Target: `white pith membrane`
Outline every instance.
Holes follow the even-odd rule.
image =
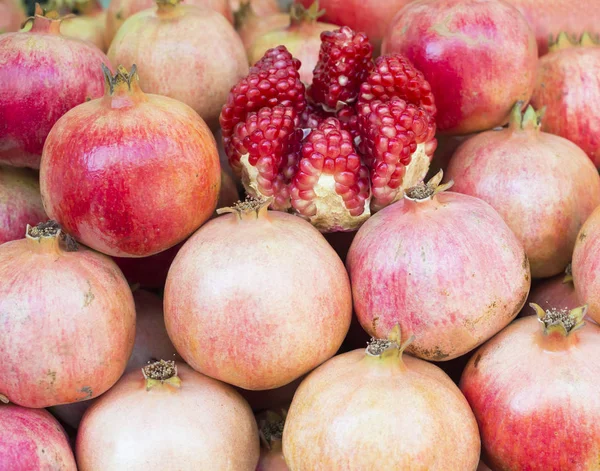
[[[432,157],[425,152],[427,142],[417,145],[416,151],[412,154],[410,163],[406,168],[405,174],[397,195],[395,197],[392,203],[397,201],[403,198],[404,192],[405,190],[414,186],[423,181],[429,170],[431,158]]]

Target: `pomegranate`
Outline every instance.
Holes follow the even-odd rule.
[[[529,260],[533,277],[549,277],[562,272],[570,261],[578,232],[587,218],[600,203],[600,177],[597,170],[580,148],[563,138],[540,131],[540,115],[530,106],[522,113],[522,102],[514,106],[508,129],[494,130],[479,134],[460,146],[451,159],[446,175],[454,181],[454,191],[477,197],[487,202],[500,214],[522,243]]]
[[[38,177],[34,172],[27,169],[20,169],[0,166],[0,244],[23,237],[23,229],[27,224],[34,225],[47,218],[43,208],[39,188]]]
[[[261,442],[261,448],[259,461],[255,471],[289,471],[282,452],[282,438],[287,410],[285,409],[279,411],[267,410],[257,416],[257,420]]]
[[[110,391],[97,400],[84,416],[77,435],[76,454],[80,471],[132,470],[147,470],[150,462],[153,469],[202,470],[217,469],[241,471],[254,471],[259,458],[259,443],[256,423],[248,405],[230,386],[195,372],[186,365],[162,360],[143,367],[142,372],[133,371],[124,376]]]
[[[69,445],[67,436],[59,423],[45,410],[36,410],[10,404],[0,405],[0,470],[7,471],[52,470],[71,471],[77,471],[75,459]]]
[[[60,34],[59,29],[62,20],[50,13],[45,17],[38,6],[30,31],[4,34],[0,38],[0,81],[3,85],[0,89],[0,163],[21,167],[39,168],[44,141],[56,121],[70,109],[86,100],[101,97],[103,88],[103,79],[100,64],[110,67],[108,59],[98,48],[86,42],[66,37]]]
[[[98,0],[84,0],[75,2],[75,8],[76,16],[65,18],[61,24],[60,28],[60,32],[66,36],[81,39],[91,42],[103,51],[107,51],[109,43],[106,38],[106,20],[107,14]]]
[[[129,18],[118,31],[109,48],[108,56],[114,64],[138,64],[140,72],[140,85],[147,92],[171,97],[189,105],[213,128],[217,128],[220,109],[227,100],[229,89],[248,72],[247,57],[242,43],[231,24],[218,13],[208,8],[179,4],[181,0],[157,0],[157,8],[145,10]],[[185,73],[171,73],[185,65]]]
[[[240,5],[240,8],[236,11],[235,18],[236,29],[247,52],[249,51],[256,40],[272,31],[278,30],[282,30],[290,26],[290,15],[282,12],[276,12],[264,15],[256,12],[256,1],[246,1]]]
[[[529,304],[534,303],[540,305],[545,309],[558,308],[572,309],[582,305],[577,296],[571,272],[571,264],[569,264],[563,273],[547,279],[538,280],[532,284],[532,287],[526,302],[522,310],[519,314],[519,318],[535,314],[535,312],[530,308]]]
[[[108,6],[106,22],[106,39],[108,44],[110,44],[123,23],[131,16],[141,11],[155,7],[156,0],[111,0]],[[185,0],[185,4],[209,8],[221,14],[231,23],[233,23],[233,14],[228,0]]]
[[[352,302],[348,276],[340,259],[321,234],[308,223],[292,215],[276,211],[266,212],[270,201],[249,200],[218,211],[226,214],[207,223],[189,239],[177,255],[170,269],[165,289],[165,322],[169,336],[184,360],[199,372],[245,389],[258,390],[272,389],[288,384],[335,354],[348,330],[352,312]],[[277,289],[273,289],[273,280],[277,280]]]
[[[547,108],[541,130],[561,136],[575,143],[585,151],[596,167],[600,168],[600,121],[597,117],[600,104],[600,43],[591,39],[589,35],[584,35],[577,43],[573,43],[566,35],[562,34],[555,45],[551,48],[552,52],[539,60],[537,83],[531,101],[534,106]]]
[[[512,107],[517,100],[527,102],[533,92],[537,59],[537,48],[535,36],[524,18],[517,9],[502,1],[494,0],[426,0],[411,4],[399,12],[393,21],[383,42],[383,53],[401,53],[411,60],[429,82],[436,100],[437,110],[437,127],[442,132],[450,134],[465,134],[489,129],[507,122]]]
[[[408,189],[403,200],[377,213],[359,230],[351,246],[346,263],[351,278],[355,311],[362,326],[373,337],[386,337],[398,322],[406,335],[415,335],[416,339],[408,348],[409,353],[428,360],[447,361],[469,352],[501,330],[516,316],[526,300],[530,285],[529,263],[521,244],[497,212],[483,200],[458,193],[443,191],[451,187],[452,181],[440,186],[442,171],[432,181]]]
[[[398,327],[391,332],[390,340],[372,339],[366,350],[359,349],[334,357],[309,375],[303,382],[295,395],[287,415],[283,435],[283,450],[288,466],[295,471],[322,469],[353,470],[377,469],[383,462],[386,469],[458,470],[476,471],[480,456],[480,441],[476,421],[466,401],[455,384],[437,367],[427,362],[402,354],[412,338],[401,345]]]
[[[336,29],[335,25],[318,21],[316,20],[325,12],[319,9],[319,1],[315,0],[309,8],[304,8],[300,3],[293,3],[288,24],[283,28],[270,31],[256,38],[250,47],[246,48],[249,62],[253,64],[261,59],[265,51],[283,44],[292,55],[300,61],[301,65],[299,71],[300,79],[306,84],[310,84],[313,79],[313,70],[317,63],[321,42],[321,32]]]
[[[3,314],[0,341],[0,394],[17,404],[27,407],[39,408],[85,400],[98,396],[111,387],[123,373],[134,343],[135,329],[135,310],[131,291],[117,266],[107,257],[77,245],[70,237],[64,235],[56,223],[51,221],[27,229],[26,238],[5,243],[0,248],[0,310]]]
[[[513,469],[537,471],[597,469],[600,450],[600,402],[594,393],[599,387],[600,372],[591,360],[600,354],[600,327],[594,324],[584,325],[585,306],[570,311],[553,309],[545,311],[538,305],[532,304],[538,315],[517,320],[478,350],[465,369],[460,386],[471,406],[479,424],[484,458],[492,469],[503,470]]]
[[[10,32],[15,32],[19,30],[26,18],[25,12],[21,0],[0,0],[0,34]]]
[[[49,134],[44,148],[40,176],[42,198],[48,215],[59,222],[67,231],[84,244],[108,255],[124,257],[144,257],[163,251],[182,241],[210,217],[216,206],[220,185],[220,169],[215,141],[204,121],[188,106],[170,98],[143,93],[139,85],[135,66],[128,72],[121,65],[114,77],[106,69],[107,83],[105,97],[77,106],[60,119]]]
[[[409,4],[413,0],[320,0],[320,5],[324,10],[323,20],[338,25],[346,25],[358,31],[364,31],[371,39],[376,49],[379,50],[384,35],[393,18],[405,5]],[[299,0],[301,4],[307,7],[314,1],[312,0]]]
[[[596,323],[600,323],[600,279],[598,276],[598,265],[600,262],[600,207],[595,210],[582,227],[577,238],[574,251],[572,265],[573,280],[575,285],[577,297],[588,305],[589,309],[588,314]]]

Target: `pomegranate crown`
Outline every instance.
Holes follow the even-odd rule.
[[[63,232],[59,224],[53,220],[49,220],[49,221],[37,224],[36,226],[27,225],[26,234],[26,238],[33,241],[39,242],[44,239],[57,239],[62,242],[66,251],[73,252],[78,250],[78,245],[75,239],[71,236]]]
[[[414,341],[415,337],[412,334],[403,344],[401,338],[401,330],[400,325],[397,324],[390,333],[387,339],[370,338],[372,339],[367,343],[366,354],[369,357],[386,358],[384,357],[392,356],[400,358],[405,349]]]
[[[533,107],[534,106],[528,105],[523,112],[523,109],[525,102],[519,101],[515,103],[512,109],[508,127],[513,130],[540,130],[542,120],[546,110],[545,106],[536,111]]]
[[[62,21],[68,18],[74,17],[76,15],[70,14],[61,17],[57,10],[51,9],[46,10],[42,8],[40,4],[36,2],[35,7],[35,11],[33,16],[27,18],[22,27],[23,30],[28,24],[32,24],[30,31],[35,32],[60,34],[60,25]]]
[[[536,311],[538,320],[544,327],[544,333],[547,335],[557,332],[566,337],[575,331],[581,328],[585,323],[584,319],[587,312],[588,306],[586,305],[571,310],[551,308],[553,309],[544,310],[540,305],[530,302],[530,306]]]
[[[159,384],[167,384],[178,389],[181,385],[181,381],[177,375],[177,366],[173,360],[160,360],[149,364],[142,368],[142,373],[146,382],[146,390],[150,390],[155,386]]]
[[[325,14],[326,10],[324,9],[319,9],[319,1],[315,0],[308,8],[304,7],[301,3],[294,2],[291,6],[290,10],[290,14],[291,24],[298,24],[304,22],[316,22],[319,18]]]
[[[278,446],[282,439],[286,416],[287,416],[287,410],[282,408],[280,413],[270,410],[260,414],[257,418],[259,429],[259,433],[262,445],[266,448],[270,450],[276,446]]]
[[[405,198],[416,201],[423,201],[431,199],[436,194],[450,189],[454,184],[453,179],[443,184],[440,183],[443,179],[443,170],[441,170],[426,183],[422,182],[410,188],[405,191]]]
[[[116,87],[121,84],[126,84],[131,91],[133,82],[140,80],[137,72],[137,68],[136,64],[133,64],[129,72],[127,70],[124,66],[120,65],[117,67],[117,71],[114,76],[106,65],[103,62],[101,65],[109,91],[111,95],[114,93]]]
[[[600,34],[593,35],[588,32],[585,32],[578,37],[569,34],[565,32],[561,32],[555,37],[550,36],[549,45],[549,51],[553,52],[574,47],[595,47],[600,46]]]
[[[273,197],[259,197],[247,196],[245,200],[236,202],[233,206],[229,207],[220,208],[216,211],[218,215],[229,213],[236,214],[239,219],[244,219],[248,218],[255,219],[266,214],[269,206],[273,201]]]

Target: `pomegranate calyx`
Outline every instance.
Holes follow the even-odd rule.
[[[247,196],[245,200],[236,202],[233,206],[229,207],[220,208],[216,210],[217,214],[220,215],[230,213],[237,215],[238,219],[241,220],[258,219],[266,215],[268,208],[273,201],[273,197],[257,197]]]
[[[562,283],[573,283],[572,267],[572,263],[569,263],[565,269],[565,275],[562,281]]]
[[[177,374],[177,366],[173,360],[160,360],[142,367],[142,373],[146,382],[146,389],[147,391],[159,384],[167,384],[175,388],[179,388],[181,385],[181,381]]]
[[[509,128],[513,130],[521,130],[526,131],[531,130],[538,131],[541,127],[541,122],[546,111],[546,107],[543,107],[537,111],[529,104],[523,112],[524,101],[517,101],[512,109],[509,124]]]
[[[106,85],[110,95],[114,95],[118,92],[126,88],[129,92],[133,91],[139,79],[137,72],[137,68],[136,64],[133,64],[129,72],[124,66],[120,65],[117,67],[117,71],[115,75],[113,75],[108,67],[104,64],[102,64],[102,68],[105,78]]]
[[[427,183],[422,182],[410,188],[405,191],[405,198],[414,201],[425,201],[430,199],[436,194],[450,189],[454,184],[453,179],[443,184],[441,184],[443,177],[443,170],[440,170],[437,174],[430,179]]]
[[[44,10],[39,3],[36,3],[34,16],[27,18],[22,27],[24,30],[30,22],[31,24],[30,32],[56,34],[60,34],[60,26],[63,20],[75,16],[70,14],[63,17],[62,18],[56,10]]]
[[[62,250],[69,252],[73,252],[78,250],[78,245],[75,239],[71,236],[63,232],[59,224],[55,220],[50,220],[46,222],[37,224],[36,226],[27,225],[26,234],[26,238],[35,244],[42,244],[50,246],[56,249],[62,244],[63,245]]]
[[[267,450],[280,449],[282,445],[282,440],[286,414],[286,410],[282,409],[282,413],[280,414],[271,410],[267,411],[259,417],[257,417],[258,421],[259,433],[261,443]]]
[[[325,14],[325,9],[319,9],[319,1],[315,0],[308,8],[304,7],[301,3],[293,3],[290,10],[290,26],[298,26],[305,23],[312,23],[316,22],[319,18]]]
[[[548,335],[556,332],[566,337],[583,326],[585,323],[584,318],[587,312],[588,306],[584,305],[571,310],[554,308],[545,310],[539,305],[531,302],[530,306],[536,311],[539,322],[543,324],[544,328],[544,334]]]
[[[366,350],[366,355],[370,357],[384,358],[393,356],[400,358],[405,350],[414,340],[416,336],[412,335],[405,341],[402,343],[400,326],[397,324],[390,333],[387,339],[382,339],[372,338],[368,343]]]
[[[565,32],[560,32],[555,38],[551,36],[549,43],[549,52],[554,52],[575,47],[595,47],[600,46],[600,39],[597,35],[593,37],[589,32],[585,32],[579,37],[573,36]]]

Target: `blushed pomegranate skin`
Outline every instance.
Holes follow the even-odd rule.
[[[169,98],[141,92],[134,70],[130,76],[123,68],[113,79],[119,83],[108,86],[105,97],[84,104],[72,110],[60,119],[49,134],[44,150],[40,175],[41,191],[45,209],[50,217],[57,220],[65,230],[86,245],[108,255],[124,257],[146,257],[165,250],[182,241],[210,217],[215,208],[220,188],[220,169],[215,140],[204,122],[189,106]]]
[[[489,129],[506,123],[512,107],[516,101],[527,102],[533,92],[537,59],[537,46],[534,34],[521,14],[513,7],[499,0],[426,0],[412,3],[397,14],[383,42],[382,53],[402,53],[420,70],[431,85],[437,108],[437,127],[440,132],[450,134],[465,134]]]
[[[122,25],[130,16],[141,11],[154,7],[156,3],[155,0],[111,0],[107,9],[106,28],[106,38],[109,45]],[[207,7],[221,14],[231,23],[233,23],[233,14],[228,0],[184,0],[184,4]]]
[[[588,314],[596,323],[600,323],[600,212],[600,208],[597,208],[588,219],[581,229],[577,238],[573,256],[572,269],[573,277],[577,295],[580,300],[588,305]]]
[[[190,106],[215,130],[218,126],[218,117],[231,89],[248,71],[247,57],[242,43],[231,24],[220,14],[210,9],[191,5],[163,4],[159,2],[158,6],[138,13],[128,19],[119,30],[109,48],[108,57],[115,64],[138,64],[141,86],[145,91],[174,98]],[[185,73],[172,73],[181,67],[185,67]]]
[[[580,148],[564,138],[540,131],[539,118],[530,106],[522,116],[519,103],[514,108],[509,127],[498,131],[488,131],[471,138],[454,153],[447,170],[447,178],[454,180],[453,190],[485,200],[500,214],[522,243],[530,263],[532,276],[537,278],[553,276],[564,271],[571,259],[578,231],[588,217],[600,203],[600,177],[597,170]]]
[[[45,410],[35,410],[11,404],[0,404],[0,471],[29,471],[33,470],[46,471],[77,471],[77,467],[65,433],[60,424]]]
[[[600,47],[596,45],[587,46],[569,47],[552,52],[543,57],[539,61],[536,86],[530,102],[537,108],[547,107],[542,125],[542,130],[565,138],[575,143],[585,151],[596,167],[600,169],[600,121],[597,117],[600,104]],[[598,10],[597,6],[592,9]]]
[[[240,17],[240,25],[236,28],[238,33],[247,52],[252,48],[255,40],[272,31],[280,30],[287,27],[290,23],[289,15],[285,13],[278,13],[265,16],[260,16],[254,13],[253,9],[247,9],[244,14]]]
[[[495,470],[526,470],[536,471],[559,470],[564,471],[597,469],[600,446],[600,401],[597,394],[600,372],[597,365],[589,360],[600,355],[600,327],[591,323],[565,337],[557,332],[545,335],[537,317],[530,316],[516,321],[479,349],[468,365],[461,380],[461,387],[477,418],[481,435],[484,460]]]
[[[176,388],[166,383],[153,386],[150,390],[146,390],[147,383],[140,371],[133,371],[124,376],[109,392],[101,397],[85,414],[78,432],[76,449],[79,471],[115,471],[122,470],[175,469],[183,471],[209,470],[254,471],[259,458],[259,443],[256,423],[248,405],[230,386],[200,374],[183,364],[177,364],[178,375],[181,381],[181,387]]]
[[[170,338],[185,361],[196,370],[244,389],[261,390],[279,388],[306,373],[333,355],[341,344],[350,324],[352,305],[349,280],[342,262],[317,229],[302,219],[286,213],[266,210],[267,199],[260,210],[255,206],[216,218],[205,225],[190,238],[178,254],[170,269],[165,288],[165,321]]]
[[[80,246],[77,251],[66,251],[57,236],[37,237],[30,231],[27,238],[4,243],[0,249],[0,311],[4,314],[1,321],[0,352],[0,392],[12,402],[27,407],[40,408],[90,399],[103,393],[115,383],[124,371],[133,346],[135,333],[135,310],[131,291],[117,266],[107,257]]]
[[[375,214],[359,230],[351,246],[346,263],[351,278],[355,311],[362,326],[373,337],[384,338],[398,323],[406,336],[415,335],[415,340],[406,351],[421,358],[436,361],[447,361],[469,352],[505,327],[518,313],[526,299],[530,286],[529,264],[521,244],[497,212],[483,200],[453,192],[441,192],[421,201],[407,197]]]
[[[39,168],[44,141],[56,121],[69,110],[87,100],[103,96],[103,78],[101,64],[111,67],[107,57],[97,48],[89,43],[64,36],[59,33],[60,20],[51,20],[37,14],[30,31],[5,34],[0,37],[0,81],[3,85],[0,89],[0,163],[20,167]],[[24,85],[23,77],[28,77]]]
[[[34,225],[47,219],[42,203],[37,174],[27,169],[21,169],[0,166],[0,244],[23,237],[23,229],[27,224]]]
[[[19,0],[0,0],[0,34],[5,33],[18,31],[26,18],[25,12]]]
[[[70,37],[76,38],[90,42],[104,52],[106,52],[109,45],[106,37],[105,28],[107,12],[100,8],[87,14],[78,15],[72,18],[65,19],[61,25],[61,34]]]

